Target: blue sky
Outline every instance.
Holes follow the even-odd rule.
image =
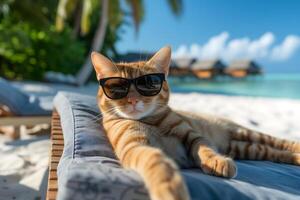
[[[154,51],[167,44],[171,45],[176,55],[181,55],[192,54],[200,58],[205,59],[216,57],[221,57],[227,62],[235,58],[253,58],[263,65],[268,72],[300,72],[300,1],[296,0],[187,0],[183,0],[184,5],[183,14],[179,17],[175,17],[171,12],[167,5],[167,0],[156,1],[145,0],[145,19],[140,28],[139,34],[136,35],[132,26],[123,26],[124,33],[121,41],[116,45],[120,52],[135,51]]]

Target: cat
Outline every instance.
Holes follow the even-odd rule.
[[[167,46],[160,49],[150,60],[130,63],[115,63],[101,54],[94,52],[91,55],[92,62],[101,85],[98,91],[97,99],[99,108],[103,114],[103,126],[116,155],[124,168],[132,169],[141,175],[152,200],[190,200],[189,192],[178,169],[196,167],[201,168],[204,173],[227,178],[233,178],[237,173],[237,168],[233,159],[265,160],[296,165],[300,165],[300,143],[277,138],[248,129],[229,120],[218,117],[201,114],[196,114],[174,110],[168,106],[168,102],[170,94],[168,83],[165,79],[161,80],[161,89],[158,94],[149,96],[153,89],[159,90],[159,78],[150,77],[146,78],[142,75],[157,74],[162,74],[167,77],[171,60],[171,48]],[[108,77],[121,77],[129,79],[112,79]]]

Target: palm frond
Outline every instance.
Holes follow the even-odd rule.
[[[120,1],[121,0],[110,0],[109,9],[109,24],[110,28],[114,29],[118,26],[119,26],[123,19],[123,12],[121,8]]]
[[[77,0],[59,0],[57,11],[56,20],[56,27],[57,31],[61,31],[63,30],[65,21],[68,17],[75,9],[78,2]]]
[[[127,4],[130,6],[134,23],[135,29],[137,33],[139,31],[139,27],[144,18],[144,5],[143,0],[126,0]]]
[[[173,13],[178,16],[182,13],[183,7],[183,5],[182,0],[168,0],[168,3]]]
[[[83,7],[81,21],[81,33],[82,35],[86,35],[89,32],[90,28],[91,20],[90,18],[92,14],[93,9],[92,4],[92,0],[84,0],[83,3]]]

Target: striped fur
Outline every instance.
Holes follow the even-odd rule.
[[[130,106],[126,98],[118,100],[111,100],[106,97],[100,87],[98,94],[98,103],[103,115],[102,123],[117,156],[124,167],[135,170],[142,176],[149,191],[152,200],[185,200],[190,199],[186,188],[178,169],[183,168],[198,167],[208,174],[230,178],[235,176],[237,169],[233,159],[264,160],[300,165],[300,143],[275,138],[243,127],[228,120],[212,116],[195,114],[173,110],[168,106],[168,102],[170,93],[168,83],[164,82],[162,90],[156,97],[145,97],[136,92],[133,86],[128,94],[135,97],[144,104],[144,111],[149,114],[141,118],[135,115],[128,114],[128,118],[121,117],[119,113],[125,113]],[[149,73],[158,72],[167,73],[170,57],[170,50],[166,47],[161,50],[148,62],[125,63],[114,64],[102,55],[93,53],[92,59],[98,78],[113,76],[132,78]],[[150,107],[154,110],[149,111]]]

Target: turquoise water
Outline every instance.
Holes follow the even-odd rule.
[[[279,98],[283,98],[300,99],[300,74],[267,74],[257,77],[250,77],[243,79],[219,78],[215,80],[197,80],[193,78],[182,78],[184,79],[174,78],[170,77],[168,80],[170,84],[172,91],[177,92],[196,92],[217,94],[247,96],[272,97]]]

